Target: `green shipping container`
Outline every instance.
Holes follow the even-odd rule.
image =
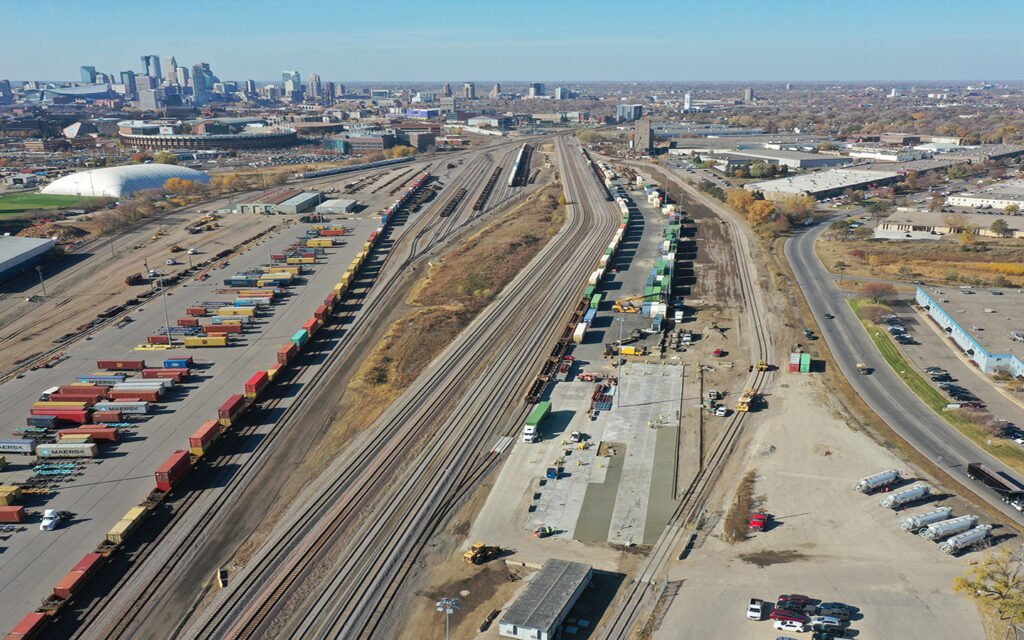
[[[591,299],[590,306],[591,309],[598,309],[601,303],[603,296],[599,293],[594,295]]]
[[[610,248],[606,249],[606,250],[604,255],[608,256],[612,256],[613,254],[613,250]]]
[[[811,358],[809,354],[803,353],[800,357],[800,372],[805,373],[810,373]]]
[[[593,296],[596,291],[596,285],[588,285],[584,292],[584,297],[589,299]]]
[[[526,425],[538,427],[549,414],[551,409],[551,402],[545,401],[537,404],[537,405],[526,420]]]

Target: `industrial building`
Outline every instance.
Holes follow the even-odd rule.
[[[358,205],[357,199],[338,199],[329,199],[316,206],[315,213],[322,214],[337,214],[353,212]]]
[[[673,149],[668,152],[675,155],[688,155],[692,152],[702,155],[711,154],[726,159],[731,163],[751,163],[764,162],[794,169],[809,169],[844,166],[853,162],[850,158],[836,155],[813,153],[783,149],[749,149],[721,146],[712,147],[706,146],[702,148]]]
[[[122,198],[147,189],[162,189],[167,180],[174,178],[207,184],[211,179],[206,173],[185,167],[174,165],[153,163],[94,169],[80,172],[59,178],[42,189],[42,193],[47,194]]]
[[[938,288],[929,286],[917,288],[915,301],[966,355],[985,373],[1006,373],[1016,378],[1024,376],[1024,362],[1019,358],[1024,351],[1024,297],[1018,289]]]
[[[239,213],[277,214],[292,213],[300,213],[310,210],[322,201],[323,195],[321,191],[304,191],[293,189],[285,189],[258,195],[239,204],[236,210]]]
[[[1014,180],[995,184],[987,188],[972,192],[968,192],[951,195],[946,198],[946,204],[950,206],[974,208],[981,208],[1004,209],[1009,206],[1015,205],[1019,208],[1024,208],[1024,181]]]
[[[277,205],[276,212],[280,214],[292,214],[303,213],[311,210],[323,200],[323,194],[319,191],[305,191],[286,200]]]
[[[507,610],[499,624],[500,636],[527,640],[552,640],[560,635],[562,623],[591,580],[593,570],[590,565],[557,559],[549,559],[531,579],[526,589]]]
[[[24,271],[38,265],[55,246],[55,241],[51,239],[43,239],[4,235],[0,237],[0,282],[4,282]]]
[[[652,131],[650,118],[642,118],[636,121],[633,150],[645,153],[650,152],[654,146],[654,140]]]
[[[820,199],[841,195],[847,189],[858,190],[888,185],[897,181],[900,175],[894,172],[864,171],[841,169],[833,169],[824,171],[777,179],[745,184],[744,188],[751,191],[760,191],[769,199],[784,198],[799,194],[805,194]]]
[[[898,239],[906,238],[908,233],[911,239],[919,239],[933,237],[937,239],[944,235],[961,232],[961,230],[950,228],[945,214],[923,211],[897,211],[880,222],[876,229],[875,238]],[[963,214],[965,227],[976,235],[990,237],[1003,237],[991,230],[991,225],[997,220],[1005,221],[1008,229],[1007,237],[1024,238],[1024,217],[1019,216],[984,214]]]

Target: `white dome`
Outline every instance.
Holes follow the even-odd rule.
[[[200,171],[175,165],[153,163],[104,168],[84,171],[59,178],[42,189],[42,193],[49,194],[121,198],[142,190],[163,188],[164,183],[171,178],[176,178],[209,184],[210,176]]]

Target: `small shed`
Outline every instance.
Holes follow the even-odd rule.
[[[316,208],[316,213],[321,214],[335,214],[346,213],[354,211],[358,205],[358,201],[355,199],[336,198],[327,200],[320,204]]]
[[[526,589],[509,608],[499,623],[500,636],[524,640],[552,640],[558,636],[563,622],[591,580],[593,569],[591,565],[552,558],[546,562],[538,573],[532,577]]]

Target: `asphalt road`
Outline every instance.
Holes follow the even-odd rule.
[[[804,227],[785,244],[785,253],[816,319],[822,335],[827,342],[840,369],[855,390],[890,427],[922,454],[942,467],[945,471],[968,487],[977,488],[977,495],[1019,523],[1024,522],[1024,516],[979,483],[966,476],[966,465],[970,462],[982,462],[995,471],[1015,476],[1010,469],[960,433],[939,416],[907,387],[881,356],[846,300],[854,295],[835,286],[834,277],[828,273],[814,252],[814,242],[827,227],[827,220],[811,227]],[[855,366],[859,361],[874,369],[870,375],[858,375]],[[835,319],[824,319],[824,313],[834,314]],[[864,469],[865,476],[880,470]]]

